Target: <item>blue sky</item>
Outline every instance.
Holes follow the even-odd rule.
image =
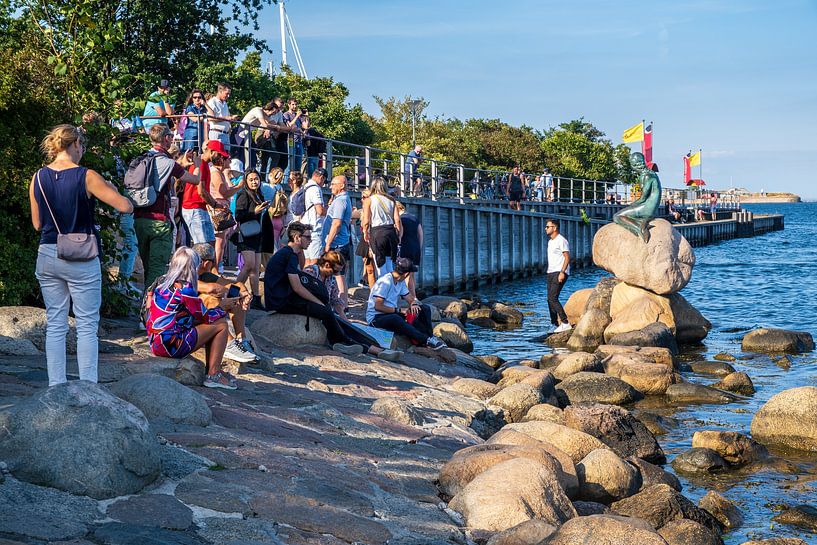
[[[689,150],[703,148],[703,177],[711,188],[737,187],[795,192],[807,198],[817,199],[817,0],[626,1],[622,2],[507,0],[503,2],[438,0],[388,1],[287,0],[286,5],[309,75],[332,76],[349,87],[351,102],[360,102],[368,112],[379,113],[372,96],[422,97],[431,102],[427,114],[461,118],[486,117],[543,129],[582,116],[619,143],[622,131],[642,119],[654,122],[654,160],[660,164],[663,186],[680,187],[682,178],[682,156]],[[276,65],[281,62],[277,6],[263,12],[261,36],[270,40]]]

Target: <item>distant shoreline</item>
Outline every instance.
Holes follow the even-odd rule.
[[[754,204],[777,203],[797,203],[802,202],[801,196],[791,193],[767,193],[763,194],[759,193],[740,194],[740,200],[741,204]]]

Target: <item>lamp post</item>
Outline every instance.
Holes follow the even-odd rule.
[[[409,103],[411,105],[412,113],[412,147],[416,146],[416,130],[415,126],[416,122],[416,114],[417,106],[421,105],[422,100],[410,100]]]

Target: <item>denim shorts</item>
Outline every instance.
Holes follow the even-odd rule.
[[[182,208],[182,217],[188,229],[193,244],[215,242],[215,233],[211,218],[206,210],[200,209],[186,209]]]

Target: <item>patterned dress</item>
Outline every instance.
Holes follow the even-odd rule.
[[[195,326],[199,324],[211,324],[226,316],[225,311],[219,307],[208,310],[190,283],[187,283],[180,288],[174,286],[172,290],[164,290],[158,288],[154,291],[146,328],[152,352],[157,356],[175,358],[183,358],[192,352],[196,345],[198,336]]]

